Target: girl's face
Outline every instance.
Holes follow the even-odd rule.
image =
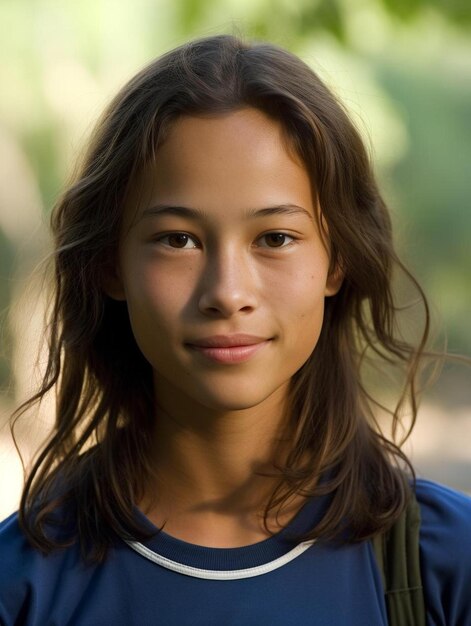
[[[324,299],[339,290],[341,278],[328,276],[329,258],[317,226],[318,211],[305,167],[287,151],[279,124],[255,109],[247,108],[216,117],[182,117],[174,123],[164,144],[158,149],[155,162],[144,171],[126,210],[117,276],[109,284],[108,293],[113,297],[126,300],[133,332],[142,352],[153,367],[157,402],[165,407],[191,407],[193,411],[227,411],[259,407],[286,393],[291,376],[307,361],[317,342],[323,321]],[[266,340],[250,355],[238,360],[233,351],[206,353],[191,345],[214,335],[231,336],[238,333],[250,334]]]

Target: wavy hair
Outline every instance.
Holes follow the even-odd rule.
[[[327,298],[321,336],[310,358],[292,378],[289,394],[290,451],[284,463],[273,463],[279,480],[265,511],[264,524],[271,509],[282,506],[292,494],[311,496],[329,493],[329,505],[321,521],[300,539],[346,537],[353,542],[368,538],[387,529],[401,513],[409,497],[413,469],[396,438],[404,406],[411,406],[411,432],[417,412],[419,370],[429,333],[429,310],[423,290],[395,254],[389,212],[378,190],[367,152],[359,133],[340,102],[306,63],[286,50],[270,43],[246,41],[230,35],[220,35],[191,41],[154,60],[126,84],[113,99],[98,122],[73,181],[53,208],[51,223],[54,240],[54,291],[48,326],[48,362],[42,383],[36,394],[16,410],[13,421],[54,389],[58,406],[54,428],[27,475],[19,509],[20,524],[32,544],[45,552],[79,539],[84,555],[97,562],[103,559],[116,535],[143,539],[146,535],[132,512],[150,470],[150,446],[154,407],[151,367],[141,353],[132,334],[126,304],[107,297],[102,287],[105,270],[116,258],[123,207],[138,173],[153,159],[172,124],[179,116],[229,113],[243,107],[255,107],[280,123],[287,141],[306,167],[319,201],[331,249],[331,271],[340,266],[345,277],[337,295]],[[361,364],[370,353],[386,364],[397,363],[404,369],[403,386],[391,415],[393,436],[385,437],[375,420],[375,401],[364,384]],[[397,331],[398,309],[392,287],[393,272],[400,270],[412,283],[424,308],[424,324],[417,344],[405,340]],[[74,537],[52,538],[47,529],[58,510],[74,510]]]

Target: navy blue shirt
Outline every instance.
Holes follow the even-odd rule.
[[[16,513],[0,524],[0,623],[4,626],[22,625],[35,626],[145,626],[149,625],[182,626],[301,626],[317,625],[328,626],[379,626],[388,624],[381,580],[370,541],[340,547],[323,542],[297,544],[288,540],[287,533],[307,530],[322,516],[322,498],[308,501],[288,526],[276,535],[258,543],[238,548],[208,548],[181,541],[162,531],[144,543],[118,541],[103,564],[88,566],[81,561],[78,546],[52,552],[47,558],[30,547],[19,528]],[[420,540],[421,564],[427,610],[427,624],[435,626],[471,626],[471,498],[434,482],[418,479],[416,492],[422,515]],[[147,526],[156,530],[140,511],[136,511]]]

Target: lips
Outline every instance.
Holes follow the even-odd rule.
[[[257,353],[270,343],[272,337],[268,338],[260,336],[240,333],[231,335],[216,335],[192,340],[186,344],[190,350],[197,353],[207,361],[222,364],[233,364],[245,362],[250,359]]]
[[[233,335],[218,335],[192,340],[186,343],[192,346],[211,348],[228,348],[242,346],[249,346],[267,341],[272,338],[270,338],[246,334],[235,334]]]

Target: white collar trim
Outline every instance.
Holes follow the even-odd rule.
[[[203,579],[222,580],[232,580],[259,576],[279,568],[293,560],[311,547],[316,540],[315,539],[300,543],[294,548],[280,557],[270,562],[254,567],[236,570],[210,570],[193,567],[171,560],[151,550],[138,541],[124,541],[135,551],[149,560],[171,570],[185,575]]]

